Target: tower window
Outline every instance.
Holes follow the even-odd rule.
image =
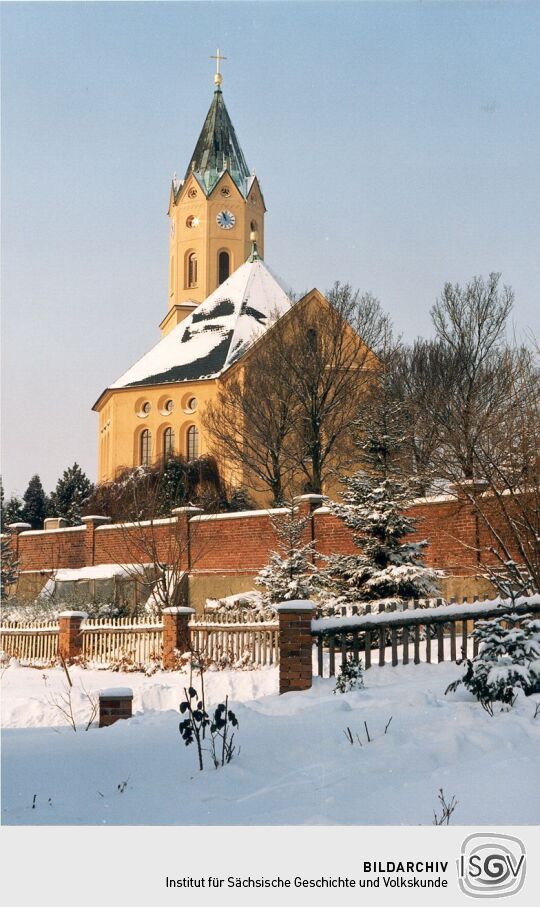
[[[174,455],[174,433],[173,428],[169,427],[164,430],[163,436],[163,456],[164,460],[167,460]]]
[[[230,273],[230,257],[228,251],[220,251],[218,258],[218,284],[220,285],[229,277]]]
[[[187,265],[187,286],[190,288],[197,286],[197,255],[195,252],[191,252],[188,256]]]
[[[151,432],[146,428],[141,434],[140,439],[140,452],[139,461],[141,466],[149,466],[151,462]]]
[[[251,220],[250,228],[251,232],[257,232],[258,230],[257,220]]]
[[[199,454],[199,429],[193,425],[188,428],[187,435],[187,457],[188,461],[196,459]]]

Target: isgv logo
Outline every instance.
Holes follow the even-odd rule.
[[[472,897],[503,897],[512,895],[518,892],[524,884],[526,869],[526,857],[525,848],[521,840],[515,837],[501,834],[472,834],[466,838],[462,845],[460,857],[458,861],[458,873],[460,889],[465,894]]]

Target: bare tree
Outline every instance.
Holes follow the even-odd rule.
[[[460,483],[461,494],[469,501],[487,535],[487,575],[503,596],[510,597],[540,592],[540,375],[537,358],[530,350],[521,349],[514,351],[508,376],[508,394],[498,411],[497,429],[478,439],[474,449],[473,471],[480,481],[480,486],[465,482]]]
[[[116,525],[122,540],[121,547],[127,561],[122,564],[128,577],[133,580],[138,593],[132,609],[137,613],[141,599],[145,600],[149,608],[159,614],[163,609],[180,604],[184,599],[186,591],[187,573],[190,561],[189,539],[186,534],[185,525],[174,517],[164,517],[162,507],[163,488],[151,472],[140,476],[139,481],[131,483],[131,502],[127,512],[127,521]]]
[[[238,477],[238,484],[255,490],[261,487],[268,489],[273,504],[280,505],[287,495],[293,472],[292,465],[286,453],[288,443],[294,430],[296,415],[294,392],[282,358],[274,355],[274,344],[259,344],[256,354],[247,358],[243,368],[236,368],[222,383],[215,403],[209,404],[203,415],[204,425],[212,441],[215,453],[227,472]],[[272,329],[279,338],[275,343],[278,347],[283,343],[281,323],[277,322]]]
[[[451,479],[462,478],[473,480],[475,473],[475,451],[497,424],[500,411],[509,392],[508,376],[513,354],[505,345],[505,330],[513,302],[513,293],[509,287],[499,288],[500,275],[492,272],[486,282],[480,277],[476,277],[464,287],[447,283],[440,298],[431,313],[439,343],[438,358],[443,369],[445,393],[433,401],[432,412],[441,432],[435,465],[437,472]]]
[[[332,473],[347,467],[354,456],[353,424],[361,397],[371,382],[377,366],[376,352],[388,323],[377,300],[369,294],[362,295],[349,286],[336,283],[325,299],[316,290],[306,294],[255,343],[234,374],[225,383],[217,403],[207,409],[206,426],[212,440],[250,487],[262,484],[270,490],[274,503],[281,503],[285,497],[299,491],[321,492]]]
[[[409,428],[409,470],[416,480],[419,494],[427,494],[436,483],[434,468],[444,435],[438,413],[443,410],[443,404],[447,394],[448,356],[440,342],[418,338],[411,347],[401,346],[396,350],[391,362],[392,386],[395,399],[401,403]]]

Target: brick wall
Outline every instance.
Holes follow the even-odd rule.
[[[18,536],[18,555],[21,571],[53,570],[61,567],[76,568],[91,564],[152,562],[152,532],[158,557],[165,562],[180,560],[193,574],[252,575],[267,562],[269,552],[278,545],[269,512],[263,511],[202,517],[179,511],[177,516],[155,522],[154,528],[134,525],[98,525],[42,531],[22,531]],[[489,534],[466,502],[440,498],[418,502],[410,513],[419,520],[413,538],[429,540],[425,555],[426,563],[457,575],[467,575],[478,571],[477,539],[485,547],[489,542]],[[312,527],[317,549],[322,555],[336,552],[351,553],[355,550],[350,533],[343,524],[322,507],[314,511]],[[306,542],[312,534],[306,530]]]

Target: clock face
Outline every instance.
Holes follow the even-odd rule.
[[[235,217],[233,213],[227,210],[223,210],[219,212],[216,218],[217,224],[223,229],[230,229],[234,227],[235,223]]]

